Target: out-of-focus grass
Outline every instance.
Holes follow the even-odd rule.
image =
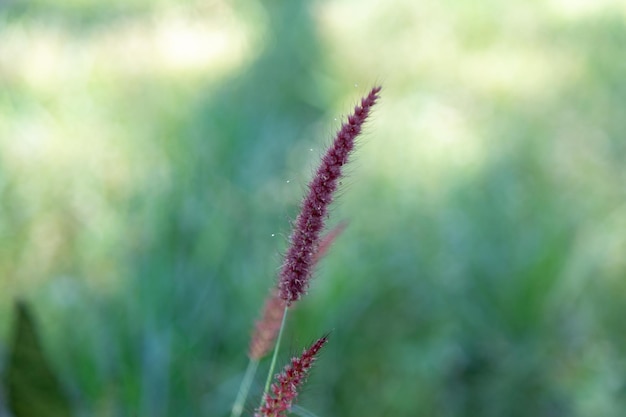
[[[383,82],[383,96],[350,167],[331,220],[349,219],[351,223],[321,265],[310,294],[290,318],[286,346],[293,352],[328,330],[335,329],[302,400],[320,415],[477,416],[619,416],[625,405],[624,321],[626,258],[625,148],[626,62],[620,58],[626,38],[626,11],[620,2],[538,2],[280,1],[267,5],[252,0],[235,2],[14,2],[0,8],[0,271],[3,280],[0,295],[0,358],[4,357],[11,300],[21,295],[34,304],[47,348],[78,415],[157,416],[226,415],[244,369],[249,330],[273,279],[297,204],[320,153],[342,115],[372,83]]]

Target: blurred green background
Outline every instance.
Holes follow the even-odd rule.
[[[366,128],[331,214],[331,225],[346,219],[350,224],[320,265],[310,292],[290,317],[280,363],[322,334],[332,330],[331,339],[301,397],[300,404],[322,417],[345,416],[625,416],[626,396],[626,5],[618,0],[451,1],[447,0],[236,0],[175,1],[7,0],[0,2],[0,374],[6,374],[14,299],[25,299],[32,307],[44,348],[76,416],[227,416],[244,372],[249,333],[275,276],[301,196],[325,146],[358,99],[375,83],[383,84],[382,98]],[[263,361],[245,412],[252,415],[267,367]],[[0,396],[0,417],[6,414],[6,388]]]

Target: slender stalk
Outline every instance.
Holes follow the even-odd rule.
[[[259,361],[255,359],[250,359],[243,379],[240,386],[239,391],[231,412],[231,417],[238,417],[241,415],[250,387],[258,366]]]
[[[279,349],[282,338],[283,331],[285,326],[288,309],[288,306],[285,307],[282,320],[281,325],[277,339],[275,344],[274,351],[268,374],[261,401],[261,408],[265,402],[266,395],[269,391],[270,385],[272,380],[275,367],[277,359]]]
[[[249,358],[260,361],[264,357],[271,352],[275,345],[275,342],[279,332],[286,303],[280,297],[277,289],[273,289],[266,299],[261,317],[256,323],[250,342],[248,353]]]

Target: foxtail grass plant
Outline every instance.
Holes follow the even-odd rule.
[[[284,415],[290,410],[294,401],[298,395],[298,390],[305,381],[312,366],[320,350],[326,343],[328,338],[325,336],[319,339],[308,348],[304,350],[301,356],[292,358],[290,364],[286,365],[281,373],[276,375],[274,384],[271,387],[271,393],[264,393],[264,398],[263,405],[255,412],[255,417],[276,417]]]
[[[288,311],[291,307],[307,293],[315,265],[325,255],[332,244],[345,228],[345,223],[341,223],[322,237],[328,210],[343,174],[343,167],[347,162],[355,146],[355,142],[379,96],[381,87],[375,86],[355,107],[353,112],[342,125],[323,157],[320,165],[308,186],[308,192],[303,200],[289,240],[289,245],[279,272],[277,286],[270,293],[266,300],[261,317],[256,323],[248,351],[249,363],[231,412],[231,417],[240,417],[260,360],[273,349],[273,354],[261,401],[256,411],[255,417],[271,417],[284,416],[291,408],[293,402],[297,396],[297,390],[304,381],[318,352],[327,340],[327,336],[318,340],[299,357],[293,358],[290,364],[276,378],[276,382],[270,387]]]

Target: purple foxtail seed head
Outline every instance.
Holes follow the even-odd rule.
[[[378,98],[381,87],[377,86],[372,89],[355,108],[353,114],[349,116],[347,122],[343,123],[332,144],[323,157],[320,165],[308,187],[308,193],[302,203],[300,213],[296,219],[290,239],[290,245],[281,268],[278,285],[280,296],[288,305],[300,299],[307,290],[319,244],[320,234],[323,228],[329,205],[332,201],[338,182],[342,175],[342,169],[354,147],[354,142]]]
[[[281,297],[277,289],[273,289],[266,300],[261,318],[256,322],[253,334],[250,343],[248,353],[249,358],[255,360],[259,360],[265,356],[273,348],[279,332],[286,303]],[[318,249],[313,258],[313,262],[316,263],[324,256],[337,237],[345,230],[347,223],[341,222],[322,237],[319,242]]]
[[[270,389],[271,393],[265,394],[263,405],[255,412],[255,417],[274,417],[285,416],[290,409],[298,394],[298,391],[306,379],[319,351],[326,343],[328,339],[325,335],[307,349],[304,350],[301,356],[292,358],[290,364],[286,365],[282,372],[276,375],[275,380]]]
[[[274,346],[277,336],[279,332],[286,303],[280,297],[277,290],[275,288],[270,294],[266,300],[262,317],[256,323],[253,335],[251,339],[248,354],[249,358],[255,360],[259,360],[265,356]]]

